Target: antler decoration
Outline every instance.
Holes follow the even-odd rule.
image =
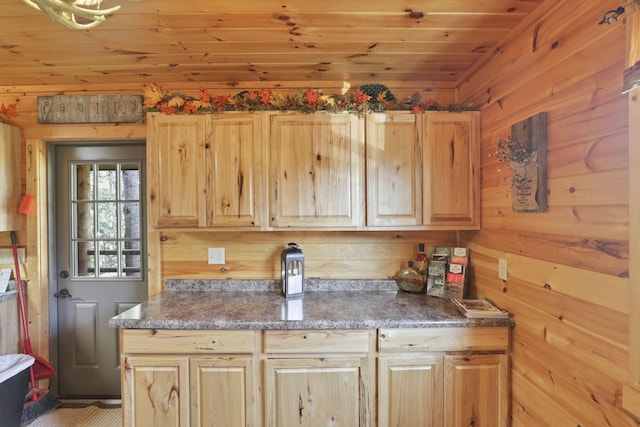
[[[71,29],[84,30],[90,29],[95,27],[104,21],[106,17],[120,9],[119,5],[108,9],[100,10],[99,7],[103,0],[22,0],[28,5],[47,14],[52,21],[55,21]],[[81,17],[88,21],[87,23],[77,21],[76,17]],[[96,10],[87,9],[86,6],[96,7]]]

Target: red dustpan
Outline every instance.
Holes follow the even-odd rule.
[[[55,376],[55,370],[48,361],[37,355],[33,354],[28,329],[28,325],[26,317],[25,303],[22,288],[22,283],[20,275],[20,270],[17,249],[16,235],[14,231],[11,231],[11,242],[12,246],[18,295],[23,332],[23,349],[24,353],[34,357],[35,361],[31,368],[31,381],[34,388],[36,387],[35,381]]]

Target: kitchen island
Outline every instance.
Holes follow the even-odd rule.
[[[245,426],[332,425],[351,426],[508,425],[508,359],[511,319],[467,319],[447,300],[398,291],[393,280],[307,280],[305,297],[286,300],[279,292],[277,281],[204,281],[170,280],[165,283],[166,291],[113,318],[109,326],[120,328],[124,426],[168,425],[175,426]]]

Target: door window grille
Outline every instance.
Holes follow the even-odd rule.
[[[76,162],[71,165],[71,210],[71,253],[73,277],[82,279],[101,278],[112,280],[116,278],[142,278],[141,235],[141,199],[140,162],[105,163],[87,162]]]

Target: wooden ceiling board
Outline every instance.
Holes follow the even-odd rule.
[[[49,20],[47,16],[18,0],[0,0],[0,86],[127,83],[265,81],[274,82],[316,80],[321,81],[429,81],[453,87],[464,74],[540,4],[542,0],[519,1],[505,0],[421,0],[404,3],[390,0],[353,1],[325,0],[321,2],[258,0],[236,0],[232,2],[156,0],[104,0],[102,9],[120,4],[122,8],[93,30],[75,31]]]

